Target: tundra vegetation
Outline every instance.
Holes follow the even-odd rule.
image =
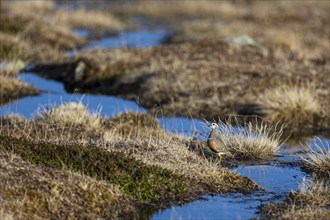
[[[330,206],[330,196],[329,181],[324,181],[315,180],[313,181],[306,181],[302,183],[300,188],[298,191],[290,193],[290,194],[282,203],[272,204],[268,204],[261,208],[265,219],[281,219],[286,220],[292,219],[296,220],[301,219],[305,220],[314,219],[329,219],[330,215],[329,204]]]
[[[150,111],[146,114],[134,113],[123,113],[113,118],[105,118],[97,112],[90,112],[80,103],[66,103],[55,108],[46,108],[33,118],[26,119],[16,115],[0,117],[0,218],[114,218],[132,217],[142,206],[152,209],[186,202],[197,198],[201,195],[232,192],[250,193],[261,188],[251,180],[221,167],[215,156],[203,143],[193,139],[178,137],[164,131],[154,116],[186,116],[213,120],[219,117],[223,121],[234,115],[244,115],[236,119],[241,126],[238,132],[233,132],[233,124],[222,124],[221,138],[229,153],[228,160],[256,160],[273,159],[281,146],[283,127],[287,131],[327,131],[330,127],[329,97],[330,47],[330,1],[277,1],[271,2],[242,0],[238,1],[148,1],[112,3],[110,8],[105,10],[93,9],[56,7],[55,1],[1,1],[0,14],[0,105],[18,98],[42,92],[19,80],[16,75],[29,64],[34,64],[31,70],[45,77],[62,81],[68,91],[118,96],[134,100]],[[301,158],[304,168],[315,175],[315,180],[293,193],[280,204],[267,205],[262,210],[263,216],[278,219],[329,219],[329,184],[327,179],[321,179],[329,175],[329,150],[320,146],[302,153]],[[127,17],[142,16],[170,26],[173,33],[159,46],[151,48],[122,48],[79,51],[90,39],[102,36],[117,34],[132,27]],[[84,37],[75,34],[76,27],[90,30],[90,36]],[[251,123],[251,115],[261,116],[266,119]],[[76,51],[72,56],[66,56],[69,51]]]
[[[136,113],[123,113],[114,118],[109,119],[102,117],[96,113],[91,113],[80,103],[67,103],[52,109],[46,109],[34,118],[26,119],[16,115],[11,115],[1,118],[0,138],[2,181],[0,192],[6,194],[6,203],[2,203],[3,215],[10,215],[14,217],[45,217],[49,216],[70,217],[105,217],[111,212],[111,217],[127,216],[140,207],[165,207],[174,203],[178,204],[195,199],[202,194],[210,194],[232,192],[248,193],[261,189],[258,185],[249,179],[238,175],[220,166],[211,154],[202,156],[189,145],[194,144],[200,144],[193,140],[177,137],[164,131],[156,120],[151,115]],[[6,209],[19,202],[24,195],[28,198],[16,209]],[[12,175],[17,172],[32,175],[32,179],[22,175]],[[37,191],[36,186],[42,185],[42,191]],[[77,198],[72,196],[77,194],[82,195]],[[52,177],[57,180],[52,182]],[[66,186],[65,181],[70,181]],[[24,167],[24,171],[18,167]]]
[[[302,152],[299,156],[302,161],[305,168],[312,173],[318,178],[326,178],[330,179],[330,148],[329,143],[324,143],[319,139],[315,139],[307,146],[308,147],[303,149],[303,154]]]
[[[316,2],[302,1],[298,3],[284,1],[273,3],[254,1],[228,2],[224,1],[214,2],[210,1],[174,2],[155,1],[130,4],[113,5],[110,10],[113,14],[140,15],[155,18],[162,22],[175,22],[174,34],[165,41],[169,44],[151,48],[127,48],[92,50],[80,53],[68,61],[35,66],[34,70],[44,76],[62,81],[66,84],[68,90],[92,93],[113,95],[139,101],[141,105],[153,112],[155,103],[161,106],[163,114],[167,116],[175,115],[196,117],[211,120],[221,116],[223,120],[233,114],[262,116],[276,123],[280,120],[292,130],[311,130],[330,129],[329,102],[330,92],[328,88],[330,67],[329,62],[329,2]],[[84,63],[85,67],[76,78],[79,63]]]
[[[272,203],[264,205],[261,209],[265,219],[328,219],[330,216],[330,181],[330,151],[329,144],[323,142],[319,139],[315,139],[306,146],[302,147],[302,153],[298,154],[303,164],[303,168],[313,176],[313,180],[306,180],[302,182],[299,190],[291,193],[280,203]]]
[[[66,59],[66,54],[68,50],[75,50],[83,45],[88,40],[74,34],[74,28],[87,28],[95,30],[95,36],[105,34],[115,34],[119,31],[131,27],[128,23],[121,20],[109,13],[98,10],[87,10],[79,8],[75,10],[55,7],[55,1],[2,1],[0,23],[0,39],[1,43],[0,48],[0,68],[1,86],[1,90],[0,105],[23,96],[38,94],[40,91],[25,84],[16,77],[17,73],[29,64],[39,62],[58,62]]]

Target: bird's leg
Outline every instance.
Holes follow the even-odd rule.
[[[221,164],[222,159],[222,155],[220,153],[219,156],[219,160]]]

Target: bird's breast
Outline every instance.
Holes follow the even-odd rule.
[[[207,143],[209,147],[213,152],[218,153],[219,151],[217,147],[217,146],[216,142],[212,139],[209,139],[207,142]]]

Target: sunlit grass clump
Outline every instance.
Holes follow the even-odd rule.
[[[243,126],[233,126],[229,123],[226,124],[222,122],[220,124],[219,141],[227,152],[237,159],[257,159],[261,160],[265,159],[269,159],[276,156],[276,152],[280,149],[282,144],[280,140],[282,133],[283,133],[282,128],[278,128],[266,122],[263,122],[259,124],[247,123]]]
[[[328,142],[327,144],[322,142],[318,139],[314,139],[312,143],[312,145],[309,145],[307,150],[305,150],[304,154],[300,154],[299,156],[303,162],[306,168],[309,169],[317,174],[321,177],[330,177],[330,147]]]
[[[262,214],[266,215],[267,219],[290,219],[299,220],[322,219],[330,219],[330,212],[329,208],[330,202],[330,189],[329,182],[325,181],[316,181],[304,180],[300,186],[299,190],[295,192],[290,193],[290,195],[281,203],[268,204],[262,207]]]
[[[64,127],[72,125],[82,125],[86,126],[90,128],[96,128],[100,127],[100,122],[101,120],[99,115],[88,112],[90,111],[80,102],[69,102],[58,106],[52,109],[47,109],[44,111],[39,112],[38,116],[38,120],[52,124],[56,124]]]
[[[33,87],[26,84],[19,79],[14,76],[9,76],[5,74],[3,74],[0,70],[0,105],[11,101],[21,97],[24,96],[31,95],[35,95],[39,93],[39,90]]]
[[[20,58],[25,58],[28,56],[26,56],[28,45],[24,42],[21,41],[19,37],[9,34],[0,32],[0,42],[1,40],[0,49],[0,61],[9,61],[14,60]]]
[[[191,200],[195,195],[207,193],[238,192],[249,192],[260,189],[258,185],[249,179],[222,168],[219,164],[198,154],[189,147],[193,140],[175,136],[166,132],[152,115],[133,112],[123,113],[111,118],[106,118],[96,113],[92,113],[81,103],[68,102],[51,109],[45,108],[38,113],[36,117],[29,119],[24,119],[14,115],[1,118],[0,135],[0,149],[2,148],[20,155],[23,159],[35,163],[53,167],[59,169],[63,168],[80,172],[86,175],[99,178],[117,186],[125,193],[141,201],[156,204],[166,204],[182,199]]]
[[[258,97],[258,102],[261,106],[261,113],[269,120],[275,122],[281,121],[282,123],[286,123],[292,126],[303,126],[307,124],[311,124],[315,123],[316,119],[322,116],[322,108],[315,90],[312,86],[296,85],[291,86],[287,85],[283,85],[266,91]]]

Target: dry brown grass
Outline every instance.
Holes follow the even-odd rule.
[[[22,42],[20,38],[17,36],[11,34],[1,33],[0,31],[0,42],[1,40],[0,49],[0,60],[1,62],[22,59],[26,59],[28,56],[28,50],[29,46],[26,42]]]
[[[322,142],[318,139],[314,139],[312,143],[312,144],[309,145],[307,149],[304,149],[304,153],[299,155],[300,158],[303,162],[305,167],[314,173],[319,177],[328,178],[330,177],[330,145]]]
[[[249,180],[222,168],[219,164],[210,158],[201,156],[190,149],[190,144],[191,140],[176,137],[165,132],[155,120],[152,116],[135,113],[127,113],[112,119],[106,119],[88,114],[87,110],[80,104],[69,103],[58,107],[53,110],[48,110],[40,116],[32,120],[26,120],[11,116],[2,119],[2,133],[6,135],[13,135],[18,138],[33,140],[44,141],[52,143],[75,143],[82,144],[97,143],[110,151],[122,152],[144,162],[149,165],[155,165],[171,171],[176,174],[181,175],[192,180],[204,183],[205,189],[199,185],[195,186],[197,191],[203,191],[208,190],[218,192],[226,192],[235,190],[239,190],[236,184],[228,184],[228,181],[233,181],[245,185],[249,188],[256,185]]]
[[[304,220],[317,219],[329,219],[330,215],[329,205],[330,197],[329,182],[309,181],[304,181],[299,190],[290,194],[284,201],[283,203],[266,205],[263,209],[263,213],[266,215],[267,219],[271,218],[272,219],[298,220],[300,219]]]
[[[2,151],[0,151],[0,175],[1,179],[0,192],[1,199],[0,208],[0,215],[1,219],[6,218],[20,219],[59,218],[64,219],[71,218],[75,219],[88,218],[109,218],[114,219],[134,211],[134,204],[131,198],[124,195],[114,186],[102,181],[97,181],[89,177],[62,170],[62,171],[42,166],[34,165],[24,161],[19,157],[13,154]]]
[[[49,109],[41,112],[40,111],[37,117],[37,120],[50,124],[56,124],[59,126],[67,127],[68,126],[83,125],[92,129],[100,127],[101,119],[99,115],[90,113],[86,107],[80,102],[68,102],[70,103],[65,103],[53,109]]]
[[[11,62],[20,59],[26,62],[37,61],[58,61],[64,59],[64,55],[63,47],[68,48],[75,48],[74,43],[67,41],[73,38],[72,36],[62,40],[61,35],[62,34],[46,31],[45,30],[45,26],[38,26],[36,23],[26,27],[25,31],[15,35],[13,34],[4,33],[0,32],[0,37],[1,43],[0,50],[1,54],[0,57],[0,61],[5,62]],[[34,30],[44,30],[44,35],[40,35]],[[56,43],[53,41],[59,41]],[[53,42],[55,45],[54,47]]]
[[[0,205],[0,210],[5,210],[2,214],[17,217],[50,216],[67,217],[69,212],[73,216],[90,218],[101,217],[111,217],[127,213],[132,210],[131,201],[126,195],[130,195],[139,201],[154,204],[167,205],[172,202],[180,203],[194,199],[200,194],[211,193],[241,192],[246,193],[261,188],[248,178],[240,176],[222,167],[209,156],[203,156],[190,147],[192,140],[176,137],[165,132],[152,116],[138,113],[124,113],[112,119],[107,119],[90,112],[80,103],[67,103],[52,109],[46,109],[39,113],[37,117],[30,120],[14,115],[1,118],[0,134],[1,138],[0,149],[14,152],[26,160],[36,164],[43,164],[43,177],[40,178],[38,166],[24,162],[24,169],[20,169],[22,163],[13,158],[11,166],[4,165],[4,169],[21,170],[24,175],[13,176],[12,182],[18,181],[26,186],[26,190],[22,192],[16,189],[22,185],[11,184],[13,188],[6,188],[2,191],[9,194],[7,202]],[[80,172],[95,178],[107,181],[106,183],[68,172],[64,170]],[[31,186],[37,186],[43,182],[41,189],[36,194]],[[119,187],[122,193],[115,190],[109,183],[113,184]],[[26,198],[23,203],[17,203],[22,197]],[[14,189],[18,194],[11,195]],[[8,175],[6,170],[2,175]],[[60,171],[52,168],[64,169]],[[105,207],[111,205],[110,210]],[[7,180],[9,176],[1,179]]]
[[[4,8],[4,10],[10,10],[14,13],[17,14],[32,13],[33,11],[37,13],[46,12],[50,11],[51,10],[55,7],[54,1],[50,0],[51,1],[42,1],[34,0],[27,2],[28,1],[13,0],[9,2],[4,2],[3,6]]]
[[[2,129],[3,132],[7,132],[8,135],[14,134],[17,137],[35,141],[44,141],[65,143],[73,141],[81,143],[85,143],[91,140],[96,140],[103,139],[103,135],[105,135],[105,128],[103,123],[106,123],[104,119],[94,113],[89,112],[86,107],[79,103],[65,103],[65,104],[52,108],[41,108],[36,117],[32,120],[28,120],[16,115],[10,115],[4,118],[2,122],[4,126]]]
[[[74,10],[59,10],[54,14],[53,18],[54,18],[53,22],[60,24],[66,24],[73,28],[87,28],[97,30],[104,30],[111,31],[109,30],[116,31],[123,30],[129,26],[128,24],[116,18],[111,14],[103,11],[91,10],[79,9]]]
[[[194,1],[190,2],[184,1],[171,2],[161,1],[154,1],[152,2],[140,2],[137,4],[115,5],[109,9],[118,13],[129,14],[137,14],[141,15],[161,18],[166,19],[170,19],[187,16],[196,17],[216,17],[220,16],[224,14],[227,16],[235,16],[236,12],[243,13],[248,9],[237,8],[236,5],[229,2],[223,1],[219,2],[213,1]]]
[[[3,5],[3,12],[1,18],[1,22],[0,31],[10,33],[12,38],[20,43],[14,46],[20,49],[12,50],[10,54],[6,53],[8,59],[18,56],[25,56],[21,59],[29,59],[29,61],[63,61],[65,58],[65,51],[75,49],[81,46],[85,43],[85,39],[77,36],[73,33],[73,28],[83,28],[94,29],[101,32],[104,31],[113,33],[128,27],[127,24],[119,20],[109,13],[93,10],[89,11],[81,9],[72,10],[56,8],[53,1],[31,1],[27,2],[17,1],[6,1]],[[22,52],[21,45],[25,46]]]
[[[329,2],[321,1],[314,2],[310,1],[297,1],[293,2],[287,1],[266,2],[260,1],[241,1],[237,2],[227,1],[184,1],[174,2],[154,1],[152,2],[148,1],[135,4],[120,5],[111,9],[123,14],[135,14],[147,16],[167,21],[176,25],[176,33],[171,42],[194,42],[202,40],[223,40],[227,37],[239,36],[244,34],[250,36],[256,40],[259,45],[266,45],[283,52],[293,52],[306,59],[321,57],[329,59],[329,55],[325,52],[330,49],[328,38],[330,32],[329,25]]]
[[[80,141],[80,143],[88,143],[89,139],[94,140],[98,140],[103,147],[111,151],[119,151],[132,156],[148,164],[162,167],[170,170],[177,174],[183,175],[192,179],[204,182],[222,192],[230,191],[230,188],[225,187],[225,179],[233,174],[218,167],[221,165],[206,156],[201,157],[197,152],[192,151],[190,145],[192,140],[175,137],[164,131],[156,120],[151,116],[138,113],[123,113],[112,119],[106,120],[94,114],[89,114],[86,108],[80,103],[68,103],[54,109],[41,113],[32,126],[43,124],[46,127],[38,129],[44,131],[44,136],[38,134],[37,137],[42,137],[41,141],[46,139],[56,141],[70,140],[74,137],[76,141]],[[258,132],[263,133],[265,140],[261,140],[260,135],[260,139],[259,148],[261,143],[268,141],[267,144],[276,140],[267,139],[267,127],[259,128]],[[252,153],[245,152],[246,158],[250,159],[255,157],[270,156],[272,152],[264,153],[260,150],[257,156]],[[55,133],[60,134],[60,139],[57,135],[52,136],[45,134],[51,131],[52,125],[58,129]],[[79,127],[80,131],[76,137],[74,132],[69,132],[75,130]],[[256,146],[252,146],[252,141],[246,141],[251,144],[251,149]],[[252,139],[252,130],[250,133],[250,139]],[[244,142],[243,137],[239,140]],[[196,144],[202,145],[200,142]],[[252,155],[251,157],[246,155]],[[232,178],[238,178],[233,176]]]
[[[283,132],[282,128],[279,128],[264,121],[257,123],[252,124],[251,122],[247,123],[243,126],[232,126],[231,123],[224,123],[220,121],[219,123],[220,131],[218,137],[218,139],[227,154],[241,160],[243,159],[257,160],[255,159],[263,160],[270,159],[275,157],[277,152],[281,147],[282,144],[280,139]],[[238,121],[235,118],[231,118],[231,120]]]
[[[39,93],[40,91],[24,83],[20,80],[14,76],[9,76],[0,72],[0,86],[1,84],[0,91],[0,105],[17,99],[21,97],[31,95],[35,95]]]
[[[267,90],[258,96],[258,103],[261,107],[261,113],[269,120],[275,122],[279,121],[290,124],[289,125],[301,127],[311,125],[318,123],[320,124],[319,119],[325,117],[325,113],[320,101],[319,101],[315,86],[307,85],[283,85]]]
[[[13,1],[4,3],[4,9],[10,11],[12,16],[18,16],[24,19],[37,21],[44,22],[52,27],[59,26],[69,28],[79,28],[102,29],[106,29],[121,30],[127,28],[127,23],[123,22],[109,13],[99,10],[87,10],[80,8],[74,9],[56,8],[54,1],[32,1],[28,2],[16,1]]]
[[[63,50],[67,50],[74,49],[82,45],[85,41],[81,38],[73,34],[71,29],[65,26],[57,25],[51,25],[45,22],[40,22],[36,20],[27,25],[25,29],[22,33],[22,38],[35,44],[40,45],[44,44],[46,45],[50,45],[55,48]]]
[[[223,42],[198,42],[200,43],[163,46],[152,48],[132,48],[105,50],[98,50],[82,53],[73,61],[73,65],[69,62],[68,67],[59,68],[58,74],[52,73],[57,76],[62,75],[58,79],[63,80],[72,91],[77,88],[85,92],[91,92],[122,96],[134,100],[139,99],[139,104],[152,110],[155,104],[160,104],[164,115],[177,115],[190,116],[189,111],[193,117],[204,118],[211,120],[219,115],[224,118],[232,114],[257,114],[256,110],[248,109],[248,106],[258,101],[257,97],[264,91],[277,85],[293,83],[298,85],[300,81],[313,82],[318,86],[315,93],[321,104],[326,103],[330,92],[327,88],[329,81],[327,73],[329,65],[311,67],[303,64],[297,58],[288,65],[289,56],[274,58],[274,52],[270,49],[248,46],[236,47]],[[75,66],[79,60],[87,64],[82,78],[73,82],[72,77],[74,73]],[[316,119],[314,126],[319,126],[324,123],[326,128],[327,124],[326,116],[322,114],[320,119]],[[52,69],[41,66],[36,70],[47,77]],[[310,68],[318,68],[317,74],[310,74]]]

